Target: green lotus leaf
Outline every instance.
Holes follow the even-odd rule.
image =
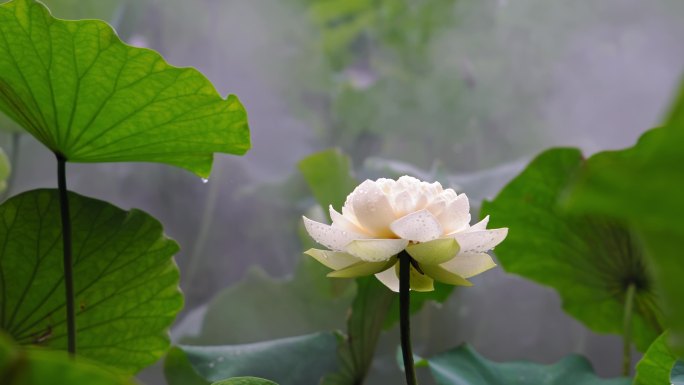
[[[211,385],[278,385],[271,381],[259,378],[253,377],[238,377],[234,378],[215,382]]]
[[[165,353],[169,345],[167,330],[182,307],[183,299],[178,289],[179,273],[172,257],[178,250],[177,244],[165,236],[161,224],[146,213],[137,210],[125,211],[105,202],[70,193],[69,200],[72,211],[72,226],[77,337],[77,354],[103,363],[127,373],[133,373],[155,362]],[[62,257],[61,218],[58,190],[34,190],[12,197],[0,206],[0,287],[0,326],[19,344],[66,349],[67,340]]]
[[[512,362],[498,363],[490,361],[480,355],[471,347],[466,345],[457,348],[428,359],[430,370],[438,385],[569,385],[631,385],[631,378],[602,379],[595,375],[590,363],[583,356],[573,355],[567,356],[557,363],[550,365],[544,365],[528,362]]]
[[[281,385],[317,384],[324,375],[336,369],[336,337],[331,333],[318,333],[308,335],[241,345],[199,346],[182,345],[172,348],[167,357],[165,364],[165,373],[169,385],[207,385],[213,382],[240,376],[256,376],[274,381]]]
[[[249,270],[243,280],[217,294],[210,302],[202,322],[201,331],[197,336],[184,337],[181,342],[194,345],[229,345],[250,343],[312,333],[322,330],[334,330],[343,328],[347,312],[355,292],[352,284],[339,287],[334,284],[346,281],[329,279],[324,275],[330,270],[311,258],[302,258],[293,275],[286,278],[272,278],[259,268],[253,268]],[[268,302],[268,307],[253,305]],[[231,328],[226,328],[226,324],[230,324]]]
[[[641,246],[627,228],[603,217],[588,214],[581,216],[568,213],[559,206],[558,201],[586,162],[577,149],[551,149],[541,154],[529,164],[525,170],[505,187],[494,200],[483,204],[483,215],[491,215],[491,227],[507,227],[511,229],[506,241],[496,248],[496,254],[504,269],[555,289],[560,293],[565,311],[596,332],[622,334],[627,296],[630,285],[635,286],[635,291],[631,332],[632,340],[641,351],[645,351],[651,343],[662,331],[659,301]]]
[[[657,385],[670,384],[670,376],[672,368],[676,360],[676,357],[667,344],[668,336],[668,332],[664,333],[653,342],[636,366],[636,375],[634,381],[634,385]]]
[[[209,176],[215,152],[243,155],[251,146],[245,109],[235,96],[221,97],[207,79],[195,69],[172,67],[157,53],[152,50],[132,47],[122,43],[110,26],[103,22],[94,20],[68,21],[53,18],[45,6],[34,0],[14,0],[0,5],[0,110],[54,152],[73,162],[158,162],[181,167],[204,177]]]
[[[21,349],[14,345],[5,334],[0,332],[0,377],[3,385],[53,385],[57,384],[80,385],[135,385],[133,381],[112,372],[81,357],[75,360],[70,357],[67,352],[33,348]]]
[[[674,348],[680,357],[684,357],[684,284],[681,278],[684,274],[684,267],[681,256],[681,241],[684,237],[684,205],[681,200],[684,187],[684,117],[684,86],[682,86],[669,115],[661,128],[651,130],[642,136],[635,146],[625,150],[601,153],[589,159],[569,197],[569,205],[574,211],[599,213],[625,222],[635,229],[643,242],[665,305],[665,313],[674,343]]]

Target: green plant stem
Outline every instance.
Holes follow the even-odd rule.
[[[58,166],[58,183],[61,212],[63,251],[64,278],[66,293],[66,312],[68,347],[68,352],[73,355],[76,353],[76,338],[75,315],[74,299],[73,278],[72,244],[71,235],[71,223],[66,178],[66,160],[64,156],[60,154],[56,154]]]
[[[634,283],[630,283],[627,289],[625,298],[623,322],[623,376],[629,376],[631,371],[631,325],[632,321],[634,300],[636,288]]]
[[[411,342],[410,331],[410,279],[411,257],[406,251],[402,251],[399,255],[400,271],[399,275],[400,285],[400,326],[401,344],[405,373],[407,385],[417,385]]]

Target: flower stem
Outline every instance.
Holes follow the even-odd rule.
[[[411,344],[410,329],[410,279],[411,257],[406,251],[402,251],[399,255],[400,271],[399,275],[400,287],[400,329],[402,353],[407,385],[415,385],[417,384]]]
[[[75,315],[74,299],[73,278],[72,244],[71,235],[71,222],[66,180],[66,158],[60,154],[56,154],[58,165],[58,183],[61,213],[62,230],[63,250],[64,279],[66,292],[66,312],[68,344],[68,352],[73,356],[76,352],[76,338]]]
[[[629,376],[631,371],[631,325],[632,321],[634,300],[636,288],[634,283],[630,283],[627,289],[627,292],[625,298],[625,302],[623,320],[623,376]]]

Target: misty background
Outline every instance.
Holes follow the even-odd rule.
[[[477,210],[482,199],[491,198],[538,153],[551,146],[579,146],[586,154],[631,146],[644,131],[657,125],[684,70],[684,3],[680,0],[555,0],[63,0],[43,0],[59,18],[99,18],[109,21],[129,44],[157,49],[172,65],[196,67],[210,79],[222,95],[237,94],[248,110],[254,148],[243,158],[217,154],[213,174],[207,183],[182,170],[154,164],[69,164],[68,188],[81,194],[106,200],[124,208],[139,208],[159,219],[183,248],[176,258],[187,305],[171,335],[177,342],[201,333],[207,303],[224,289],[260,276],[256,265],[268,276],[286,280],[301,262],[300,215],[317,211],[315,202],[297,170],[297,161],[317,151],[336,146],[351,157],[357,179],[399,176],[407,173],[467,192]],[[496,269],[473,279],[475,287],[456,290],[444,305],[428,305],[414,320],[414,350],[427,357],[466,341],[492,360],[530,360],[549,364],[572,352],[587,355],[601,376],[619,376],[622,346],[619,337],[594,335],[563,312],[556,292]],[[11,195],[35,188],[56,186],[54,156],[27,134],[18,138],[3,132],[0,144],[16,161]],[[387,384],[402,376],[393,358],[398,342],[396,329],[383,334],[368,384]],[[244,333],[227,325],[222,333],[200,337],[203,343],[244,343],[279,337],[265,325],[261,333]],[[159,366],[140,373],[146,384],[164,384]],[[344,330],[343,313],[332,325]],[[247,301],[240,306],[269,307]],[[311,320],[309,333],[316,330],[317,320]],[[329,321],[321,321],[319,327],[330,327]]]

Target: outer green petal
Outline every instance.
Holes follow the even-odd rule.
[[[326,276],[334,278],[353,278],[375,274],[390,268],[396,263],[397,259],[392,257],[391,260],[379,262],[359,262],[344,269],[331,272]]]
[[[412,265],[410,268],[410,289],[419,292],[428,292],[434,290],[434,283],[433,279],[429,277],[425,274],[418,272]],[[399,275],[400,263],[395,264],[395,271],[398,277]]]
[[[472,286],[473,284],[464,278],[459,275],[453,273],[439,266],[433,265],[421,265],[421,267],[425,273],[427,275],[440,282],[452,285],[465,286]]]
[[[444,238],[442,239],[438,239],[428,242],[409,245],[406,250],[414,259],[422,265],[438,265],[447,261],[455,257],[460,249],[458,242],[452,238]]]
[[[315,249],[311,248],[303,254],[309,255],[325,266],[334,270],[339,270],[344,269],[360,261],[359,259],[349,254],[341,252],[337,252],[326,250]]]
[[[492,268],[496,267],[496,263],[492,259],[487,253],[460,253],[454,258],[442,264],[441,267],[457,275],[467,278],[477,275]]]
[[[394,292],[399,292],[400,288],[399,278],[398,277],[395,269],[388,269],[379,273],[375,274],[375,277],[383,284],[388,288]]]
[[[408,241],[403,239],[358,239],[349,243],[346,247],[347,252],[364,261],[371,262],[384,262],[406,248]]]

